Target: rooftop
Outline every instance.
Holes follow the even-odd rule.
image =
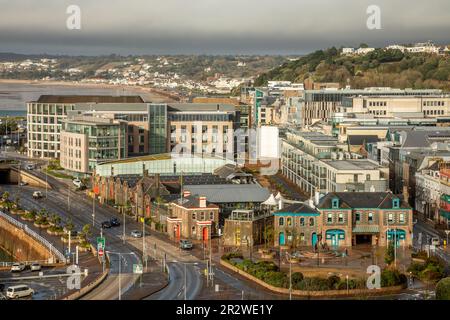
[[[324,196],[321,200],[318,206],[319,209],[325,209],[332,208],[332,199],[339,198],[339,208],[369,208],[392,209],[393,205],[392,200],[397,197],[400,201],[400,209],[412,209],[406,202],[404,202],[401,196],[395,195],[390,192],[331,192]]]
[[[202,195],[206,196],[208,200],[214,203],[226,203],[263,202],[271,195],[268,189],[262,187],[257,184],[225,184],[221,185],[185,185],[183,189],[190,191],[194,195]]]
[[[324,163],[338,170],[375,170],[380,168],[381,167],[377,164],[369,160],[365,159],[355,159],[353,160],[323,160],[323,164]]]
[[[70,104],[87,102],[96,103],[142,103],[145,101],[139,96],[118,96],[96,95],[41,95],[36,102],[39,103],[55,103]]]

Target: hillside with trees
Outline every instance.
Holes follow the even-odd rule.
[[[403,53],[399,50],[377,49],[365,55],[355,56],[340,55],[340,51],[333,47],[326,50],[318,50],[297,60],[287,62],[280,66],[260,75],[255,82],[255,86],[261,86],[266,85],[268,80],[285,80],[302,83],[306,78],[311,78],[316,82],[339,82],[342,86],[349,85],[353,88],[376,87],[417,88],[436,88],[450,91],[450,55],[442,55],[410,53]]]

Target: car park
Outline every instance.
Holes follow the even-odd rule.
[[[131,236],[134,238],[141,238],[142,236],[142,232],[138,230],[135,230],[131,231]]]
[[[14,263],[11,267],[11,272],[20,272],[24,270],[26,266],[25,265],[24,263]]]
[[[6,294],[7,298],[14,299],[30,296],[32,296],[34,294],[34,290],[28,286],[26,285],[15,285],[17,286],[12,286],[7,289]]]
[[[193,245],[191,241],[187,240],[180,240],[180,248],[184,250],[188,249],[192,249],[193,247]]]

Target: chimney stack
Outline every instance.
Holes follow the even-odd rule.
[[[204,196],[200,196],[199,199],[199,207],[202,208],[206,208],[206,197]]]
[[[317,189],[315,189],[314,202],[315,206],[318,206],[319,202],[320,194]]]

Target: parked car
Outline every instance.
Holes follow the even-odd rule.
[[[112,218],[110,221],[111,225],[114,227],[120,226],[120,222],[119,219],[115,218]]]
[[[26,285],[15,285],[17,286],[12,286],[7,289],[6,296],[11,299],[19,298],[24,297],[31,296],[34,294],[34,290],[28,286]]]
[[[33,196],[34,199],[38,199],[43,198],[43,195],[41,191],[34,191],[32,196]]]
[[[26,266],[25,265],[24,263],[14,263],[11,267],[11,272],[20,272],[24,270]]]
[[[101,227],[104,228],[111,228],[112,226],[111,221],[105,221],[101,223]]]
[[[78,188],[82,188],[83,186],[83,184],[81,180],[77,178],[72,181],[74,185]]]
[[[193,247],[193,245],[191,241],[187,240],[180,240],[180,248],[184,250],[187,249],[192,249]]]
[[[131,230],[131,236],[135,238],[141,238],[143,236],[141,231],[137,230],[133,230],[132,232]]]
[[[34,168],[34,164],[27,164],[26,166],[26,170],[33,170]]]
[[[440,241],[439,237],[433,237],[431,240],[431,245],[439,246],[440,245]]]
[[[38,263],[32,263],[30,266],[31,271],[41,271],[42,268],[40,264]]]
[[[23,181],[22,180],[19,184],[20,186],[24,186],[28,185],[28,183]]]

